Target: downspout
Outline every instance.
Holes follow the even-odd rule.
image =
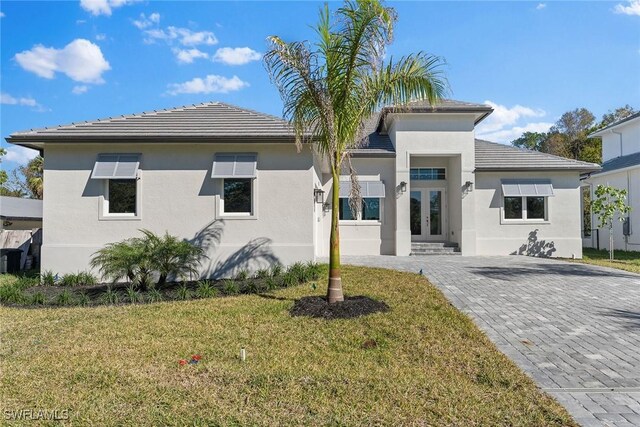
[[[611,130],[611,133],[616,134],[619,136],[620,148],[620,152],[619,157],[623,156],[623,146],[622,133]]]
[[[632,199],[631,189],[630,184],[631,180],[630,179],[630,172],[628,169],[627,174],[627,185],[628,197],[627,199],[628,205],[631,205]],[[637,243],[629,242],[629,236],[625,236],[625,245],[640,246],[640,243]],[[633,228],[631,228],[631,236],[633,233]],[[631,223],[629,223],[629,227],[631,227]],[[631,221],[630,218],[629,221]]]

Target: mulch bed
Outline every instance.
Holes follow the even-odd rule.
[[[359,317],[381,312],[386,312],[391,309],[386,303],[364,296],[359,296],[345,297],[344,301],[332,304],[328,304],[325,298],[317,296],[309,296],[296,300],[290,312],[291,316],[303,316],[316,318],[333,319],[347,319]]]

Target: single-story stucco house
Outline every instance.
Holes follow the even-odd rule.
[[[86,269],[91,255],[105,244],[137,235],[140,228],[169,233],[209,246],[209,260],[203,266],[203,275],[227,275],[240,268],[278,261],[284,264],[328,256],[331,179],[327,164],[308,146],[298,153],[290,126],[280,118],[219,102],[209,103],[14,133],[6,141],[44,151],[44,244],[42,250],[42,268],[62,273]],[[503,255],[523,253],[546,256],[581,257],[580,174],[597,170],[600,166],[475,139],[475,126],[493,111],[486,105],[446,100],[433,107],[420,102],[398,108],[384,108],[369,121],[367,146],[353,151],[353,164],[359,176],[364,204],[362,212],[352,213],[348,206],[348,176],[341,187],[340,224],[342,254],[401,255],[429,251],[458,251],[463,255]]]
[[[615,122],[593,133],[589,137],[602,139],[602,169],[583,175],[583,191],[589,192],[592,201],[595,197],[594,192],[598,185],[607,185],[620,189],[628,190],[627,202],[633,210],[628,214],[626,223],[615,221],[613,230],[614,240],[614,249],[640,251],[640,111],[625,118]],[[584,227],[584,246],[605,249],[609,249],[609,230],[605,228],[599,228],[598,218],[591,212],[590,227]]]

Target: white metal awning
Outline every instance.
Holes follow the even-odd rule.
[[[255,178],[256,176],[257,155],[251,153],[233,154],[226,153],[222,154],[216,154],[214,159],[211,178]]]
[[[359,181],[361,189],[361,198],[385,198],[385,187],[383,181]],[[339,198],[348,198],[351,190],[351,181],[340,181],[340,191]]]
[[[92,172],[91,179],[133,179],[137,178],[137,173],[139,166],[140,154],[134,153],[103,153],[98,155],[97,159]]]
[[[522,197],[526,196],[531,197],[550,197],[554,196],[553,187],[550,181],[546,180],[502,180],[502,188],[503,196],[508,197]]]

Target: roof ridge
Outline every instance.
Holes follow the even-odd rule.
[[[276,120],[284,123],[285,125],[290,123],[284,118],[273,115],[244,107],[240,107],[235,105],[223,102],[218,102],[217,104],[228,108],[249,113],[257,116],[264,117]]]
[[[501,146],[505,148],[523,152],[527,152],[542,155],[553,158],[559,159],[565,161],[572,162],[577,164],[592,165],[598,165],[597,163],[593,163],[574,159],[564,157],[552,154],[520,147],[490,141],[477,138],[475,140],[479,142]]]

